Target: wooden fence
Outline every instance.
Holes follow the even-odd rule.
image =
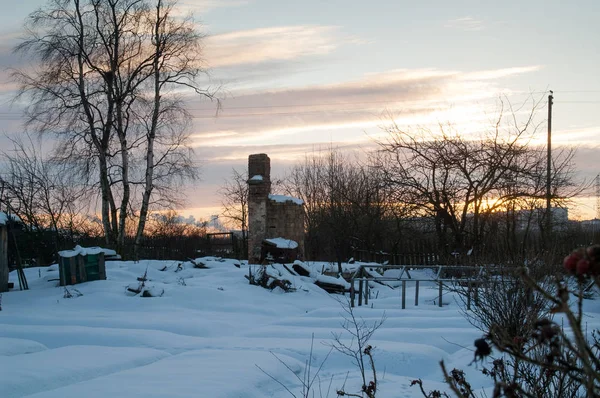
[[[449,284],[461,283],[467,287],[467,309],[471,310],[471,303],[472,299],[477,301],[478,295],[478,287],[483,280],[484,275],[494,269],[490,267],[478,266],[439,265],[435,266],[382,265],[377,267],[369,266],[360,266],[358,270],[354,273],[351,279],[350,298],[351,307],[359,306],[368,305],[369,295],[369,281],[382,283],[387,282],[401,282],[401,305],[402,309],[406,309],[406,293],[407,283],[415,283],[415,293],[414,302],[417,307],[419,303],[419,294],[420,282],[431,282],[436,284],[438,288],[438,306],[442,308],[442,299],[444,286],[448,289]],[[413,278],[410,271],[420,269],[432,269],[437,271],[435,277],[429,278]],[[400,270],[400,274],[396,277],[379,276],[369,270],[374,268],[386,270],[393,269]],[[358,281],[358,289],[355,287]]]
[[[175,260],[185,260],[205,256],[225,256],[243,259],[248,255],[244,252],[242,239],[238,239],[231,233],[223,233],[221,234],[208,234],[205,236],[170,236],[166,237],[154,236],[144,237],[140,249],[140,259]],[[125,241],[124,252],[120,254],[126,259],[133,259],[134,238],[127,237]],[[83,246],[105,246],[104,240],[99,238],[87,238],[74,243]]]

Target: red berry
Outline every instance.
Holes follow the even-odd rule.
[[[586,259],[581,259],[577,262],[576,267],[576,271],[577,275],[583,275],[588,273],[590,266],[590,261]]]
[[[578,252],[574,252],[567,256],[565,258],[563,262],[564,267],[568,272],[573,273],[575,272],[578,261],[582,259]]]
[[[587,256],[593,261],[597,261],[600,260],[600,245],[592,245],[587,248],[586,251]]]

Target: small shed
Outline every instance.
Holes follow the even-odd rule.
[[[279,237],[279,238],[264,239],[262,243],[261,257],[262,263],[266,260],[271,260],[278,263],[287,264],[292,263],[298,259],[299,252],[298,249],[299,244],[295,241]]]
[[[106,280],[105,256],[112,256],[116,253],[112,250],[98,247],[84,248],[80,246],[76,246],[74,250],[59,251],[59,270],[60,286],[71,285],[84,282],[98,280]]]

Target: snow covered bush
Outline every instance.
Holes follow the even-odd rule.
[[[550,317],[550,301],[543,295],[534,293],[532,288],[523,282],[519,275],[520,270],[513,267],[497,267],[481,276],[474,285],[455,284],[453,289],[457,294],[463,316],[475,327],[485,333],[495,333],[500,330],[502,337],[517,342],[532,334],[539,319]],[[549,292],[554,288],[552,284],[547,278],[538,281],[540,287]]]
[[[373,353],[374,347],[369,343],[374,333],[382,326],[385,321],[385,315],[379,320],[369,325],[364,319],[356,317],[352,306],[348,302],[341,305],[344,311],[342,327],[346,333],[334,333],[331,347],[337,351],[351,358],[353,363],[359,370],[362,380],[361,393],[350,393],[346,391],[344,387],[337,390],[338,396],[361,397],[365,395],[369,398],[376,398],[378,383],[377,375]]]
[[[579,250],[566,257],[564,267],[575,277],[556,276],[536,279],[523,267],[516,272],[514,281],[519,283],[520,289],[516,297],[510,289],[498,286],[493,290],[483,290],[483,295],[475,305],[473,313],[469,315],[471,323],[484,331],[484,337],[475,341],[476,350],[473,362],[481,361],[481,372],[493,380],[492,397],[533,397],[537,398],[590,397],[600,396],[600,335],[597,329],[588,334],[587,325],[583,323],[585,292],[591,288],[600,289],[600,248],[595,246],[586,250]],[[445,379],[455,397],[473,398],[477,396],[461,371],[454,369],[448,373],[443,362],[440,362]],[[420,380],[415,380],[412,385],[418,385],[424,397],[450,397],[447,393],[435,390],[426,392]],[[510,313],[511,308],[518,305],[519,311]],[[509,317],[501,312],[503,308],[509,310]],[[518,315],[523,326],[516,325]],[[505,304],[499,303],[502,296]],[[586,263],[578,266],[581,260]]]

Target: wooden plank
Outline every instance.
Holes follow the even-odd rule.
[[[362,306],[363,292],[363,278],[359,279],[359,293],[358,302],[358,306]]]
[[[327,291],[329,293],[337,293],[344,294],[346,290],[345,290],[344,286],[339,285],[337,284],[333,284],[325,282],[317,281],[314,282],[315,286],[316,285]]]
[[[79,278],[77,282],[77,283],[86,282],[87,282],[87,274],[85,266],[86,259],[83,255],[78,255],[77,258],[77,266],[79,273],[78,272]]]
[[[69,261],[70,279],[67,283],[70,285],[73,285],[77,283],[76,276],[77,275],[76,268],[77,261],[76,257],[79,256],[78,254],[77,256],[71,257],[70,256]]]
[[[402,283],[402,298],[401,302],[402,306],[402,309],[405,309],[406,307],[406,280],[403,280]]]
[[[63,257],[59,257],[59,285],[61,286],[65,286],[66,282],[65,284],[64,264],[64,259]]]
[[[104,252],[101,252],[99,255],[98,264],[99,270],[98,268],[99,275],[99,279],[102,280],[106,280],[106,272],[105,259]]]

